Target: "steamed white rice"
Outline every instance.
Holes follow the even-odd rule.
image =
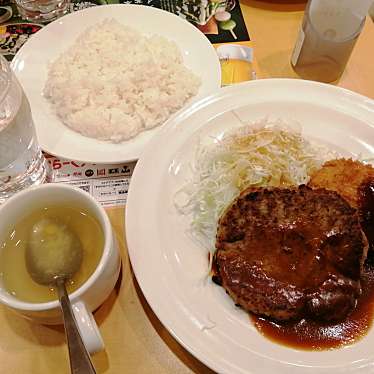
[[[201,80],[184,66],[181,54],[176,44],[160,36],[146,36],[113,20],[106,20],[100,24],[90,28],[80,35],[74,44],[54,62],[50,66],[44,92],[45,96],[51,101],[55,110],[62,121],[72,129],[86,136],[114,142],[120,142],[133,137],[145,130],[160,125],[185,104],[187,100],[197,93]]]

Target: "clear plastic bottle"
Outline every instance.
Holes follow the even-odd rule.
[[[0,204],[15,193],[20,190],[32,185],[43,183],[46,178],[48,166],[46,161],[37,142],[35,131],[32,119],[30,106],[21,86],[12,72],[7,61],[0,54]]]
[[[294,69],[302,78],[324,82],[332,82],[338,80],[343,73],[352,51],[364,25],[367,12],[373,0],[309,0],[305,12],[301,28],[291,59],[291,63]]]

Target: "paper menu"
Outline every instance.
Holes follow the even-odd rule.
[[[126,202],[130,180],[136,163],[135,162],[115,164],[92,164],[62,159],[48,154],[44,154],[47,160],[51,170],[49,178],[49,182],[62,183],[66,183],[80,188],[89,193],[105,207],[116,206],[124,206]]]

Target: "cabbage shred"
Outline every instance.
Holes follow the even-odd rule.
[[[320,167],[323,161],[319,158],[327,151],[314,145],[303,138],[300,131],[296,131],[279,124],[267,123],[263,125],[258,123],[250,126],[245,126],[234,132],[228,134],[208,146],[198,145],[194,164],[192,165],[193,177],[175,196],[175,203],[177,208],[182,214],[192,214],[191,227],[191,233],[201,244],[213,254],[215,250],[215,239],[218,219],[230,203],[240,192],[249,187],[289,187],[307,183],[311,174]]]

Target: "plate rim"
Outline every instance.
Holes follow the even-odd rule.
[[[189,22],[170,12],[155,7],[136,4],[102,4],[72,12],[46,25],[36,33],[32,35],[33,43],[39,38],[52,33],[50,30],[67,22],[78,23],[78,18],[88,13],[100,13],[99,18],[103,20],[112,16],[104,13],[106,9],[117,9],[117,11],[124,12],[128,9],[132,8],[142,12],[158,13],[163,17],[176,20],[175,22],[182,24],[186,27],[205,44],[204,49],[206,53],[211,55],[211,59],[209,62],[213,78],[209,84],[209,92],[202,92],[190,98],[188,103],[174,113],[162,124],[151,129],[144,131],[138,135],[146,137],[143,141],[144,145],[139,145],[136,150],[132,151],[132,155],[109,156],[105,158],[94,155],[92,151],[84,156],[75,155],[73,149],[66,146],[65,151],[54,150],[54,146],[43,140],[39,140],[38,132],[41,131],[33,113],[36,134],[41,148],[49,154],[66,159],[89,163],[114,163],[131,162],[139,159],[144,150],[148,145],[150,140],[157,134],[167,121],[175,116],[188,105],[197,101],[202,97],[216,91],[221,87],[221,71],[219,58],[214,47],[205,35]],[[61,120],[56,117],[58,125],[65,126],[64,131],[72,132],[75,139],[83,138],[91,143],[91,146],[99,147],[104,146],[113,146],[114,149],[105,153],[118,154],[118,148],[126,147],[126,142],[133,142],[137,136],[126,141],[118,143],[113,143],[84,136],[63,124]],[[22,81],[19,77],[16,67],[23,59],[23,55],[29,51],[29,43],[25,43],[17,52],[11,61],[10,66],[14,74],[22,86]],[[89,27],[91,23],[86,23],[80,32]],[[24,89],[30,103],[31,104],[32,100]],[[34,114],[35,107],[32,104],[31,109]],[[152,135],[146,134],[151,131],[155,132]],[[64,48],[66,49],[70,46],[66,44]],[[199,77],[204,81],[204,76]],[[157,30],[153,33],[157,35]],[[57,58],[56,54],[53,58]],[[47,65],[48,61],[44,63]]]
[[[159,320],[172,336],[188,351],[201,362],[210,368],[218,372],[240,373],[243,371],[235,370],[233,366],[227,367],[223,367],[190,345],[180,334],[177,327],[164,316],[160,307],[161,301],[157,299],[157,295],[153,294],[152,289],[141,267],[136,267],[136,252],[139,251],[135,238],[138,234],[134,228],[138,227],[135,221],[137,206],[137,199],[142,194],[139,185],[140,181],[144,178],[143,168],[146,168],[151,156],[151,149],[161,142],[162,137],[167,133],[173,131],[173,127],[177,125],[178,121],[183,121],[183,118],[203,107],[209,102],[238,89],[249,87],[255,85],[264,85],[279,84],[309,87],[317,87],[335,94],[342,94],[342,100],[346,97],[350,99],[355,105],[360,104],[362,109],[362,104],[365,104],[365,111],[371,111],[372,122],[367,124],[374,130],[374,100],[362,95],[344,88],[334,86],[318,82],[290,78],[269,78],[261,80],[247,82],[219,89],[217,92],[202,99],[193,106],[189,106],[182,111],[175,117],[167,122],[160,133],[155,136],[150,143],[149,148],[145,151],[135,167],[129,189],[125,212],[125,235],[129,257],[135,275],[140,288],[148,303]],[[309,369],[303,365],[299,365],[295,362],[291,373]],[[256,368],[248,367],[245,372],[252,372]],[[337,372],[341,372],[342,366],[335,366]],[[203,125],[193,130],[197,131],[203,127]],[[332,366],[323,369],[331,370]],[[312,367],[312,372],[318,368]]]

